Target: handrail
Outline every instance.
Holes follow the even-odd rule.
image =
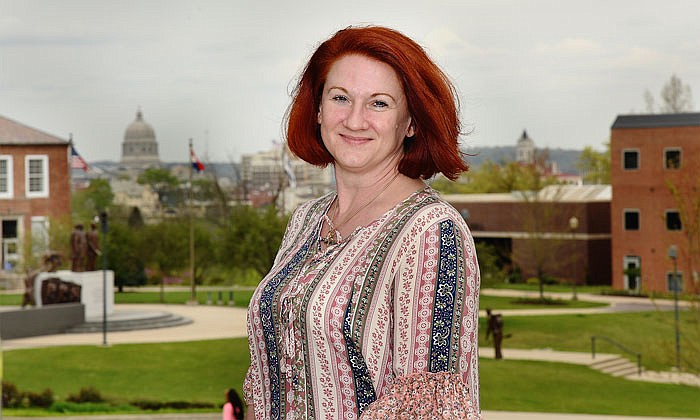
[[[626,347],[620,343],[608,337],[602,336],[591,336],[591,344],[592,358],[595,358],[596,349],[595,345],[596,339],[602,339],[624,351],[625,352],[636,356],[637,362],[638,371],[638,375],[641,376],[642,372],[641,358],[641,354],[630,349]]]

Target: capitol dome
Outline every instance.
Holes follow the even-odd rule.
[[[160,165],[160,161],[158,155],[158,145],[156,141],[155,133],[151,125],[144,121],[142,112],[139,108],[136,115],[136,119],[126,128],[122,145],[122,155],[121,162],[123,166],[139,169],[143,169],[149,167],[156,167]]]

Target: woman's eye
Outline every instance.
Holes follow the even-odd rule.
[[[388,103],[382,100],[376,100],[372,102],[372,106],[376,108],[386,108],[389,106]]]
[[[342,95],[335,95],[331,98],[333,101],[340,102],[347,102],[348,100],[348,98],[346,96]]]

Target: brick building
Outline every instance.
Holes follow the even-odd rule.
[[[484,242],[494,245],[502,255],[509,257],[513,266],[519,268],[524,279],[537,276],[538,266],[546,274],[568,283],[610,285],[610,187],[603,185],[574,186],[570,185],[547,186],[537,194],[528,196],[521,192],[494,194],[472,194],[444,195],[445,199],[458,209],[469,225],[476,242]]]
[[[48,244],[48,227],[51,219],[70,214],[70,184],[69,141],[49,134],[4,117],[0,116],[0,236],[2,240],[2,249],[0,255],[0,273],[10,271],[21,261],[23,247],[27,239],[31,239],[34,251],[43,252]]]
[[[613,192],[611,207],[612,249],[612,279],[614,288],[619,289],[668,292],[673,290],[673,261],[669,258],[668,249],[674,244],[677,248],[677,267],[682,291],[698,291],[699,228],[700,208],[700,113],[682,113],[678,114],[627,115],[618,116],[611,128],[611,180]],[[677,189],[677,194],[672,194],[671,188]]]

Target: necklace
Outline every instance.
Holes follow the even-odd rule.
[[[324,216],[324,220],[327,222],[329,229],[327,235],[320,238],[321,242],[330,246],[336,245],[342,241],[343,239],[339,231],[339,229],[351,220],[362,210],[366,208],[380,197],[396,179],[400,173],[398,171],[395,176],[368,202],[357,209],[341,223],[336,226],[328,215],[328,211]],[[336,213],[339,209],[337,202],[337,195],[333,202],[336,203]]]

